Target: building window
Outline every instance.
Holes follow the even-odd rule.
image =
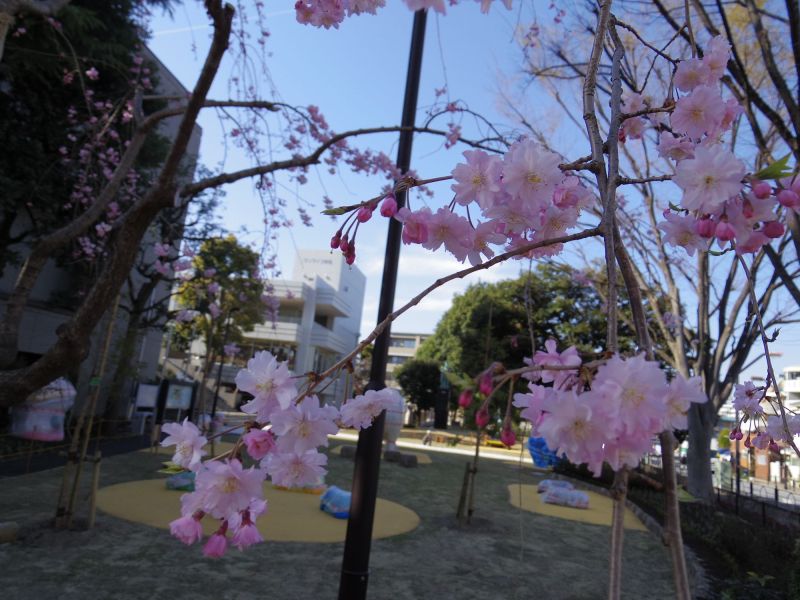
[[[390,338],[390,346],[396,347],[409,348],[416,348],[416,340],[413,338],[394,338]]]
[[[388,363],[393,364],[402,364],[406,362],[411,357],[401,356],[389,356],[388,359]]]
[[[315,314],[314,322],[328,329],[332,329],[332,322],[333,320],[330,316],[324,315]]]

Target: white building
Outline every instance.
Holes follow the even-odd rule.
[[[387,357],[386,386],[398,389],[400,388],[399,384],[394,377],[394,373],[406,362],[414,358],[416,353],[423,341],[428,338],[431,334],[408,333],[392,332],[391,334]]]
[[[238,358],[240,363],[262,350],[268,350],[280,360],[288,361],[289,368],[296,374],[324,371],[357,346],[364,301],[366,278],[358,268],[347,265],[341,254],[323,250],[300,250],[296,257],[291,279],[268,281],[280,303],[276,322],[267,321],[244,333],[244,338],[239,345],[242,351]],[[339,405],[350,393],[352,386],[345,372],[328,385],[322,384],[323,391],[317,395],[325,401]],[[235,376],[241,366],[225,365],[222,371],[220,397],[231,409],[241,404],[242,397],[235,398]],[[191,350],[195,376],[200,372],[199,368],[204,354],[204,344],[200,341],[194,341]],[[216,386],[217,365],[211,369],[207,385],[210,399]]]

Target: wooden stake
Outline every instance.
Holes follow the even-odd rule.
[[[99,448],[95,451],[92,478],[91,491],[89,509],[88,523],[87,528],[90,529],[94,528],[96,513],[96,504],[100,473],[101,460],[102,456]]]

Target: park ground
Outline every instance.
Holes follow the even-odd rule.
[[[481,460],[476,487],[475,510],[471,525],[458,525],[455,515],[467,457],[428,450],[430,462],[411,469],[383,461],[378,496],[407,506],[420,516],[420,525],[410,533],[373,541],[368,598],[372,600],[533,598],[587,600],[606,597],[609,538],[609,528],[515,509],[509,502],[509,484],[534,484],[544,475],[519,460],[520,452],[507,454],[508,460]],[[55,468],[3,479],[0,488],[0,521],[16,521],[22,526],[17,543],[0,545],[0,596],[14,600],[39,599],[136,598],[317,599],[336,598],[343,543],[268,542],[241,553],[235,549],[219,560],[204,559],[198,546],[185,547],[165,531],[98,512],[93,530],[55,531],[50,526],[63,469]],[[668,554],[656,534],[649,531],[625,530],[623,598],[674,598]],[[157,472],[165,456],[144,451],[115,455],[102,461],[101,487],[128,481],[164,477]],[[348,489],[353,469],[352,460],[330,453],[328,482]],[[349,442],[336,440],[331,447]]]

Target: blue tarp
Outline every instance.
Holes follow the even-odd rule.
[[[548,448],[544,439],[540,438],[530,437],[528,441],[528,448],[532,458],[533,462],[537,467],[544,468],[552,466],[559,461],[557,454]]]

